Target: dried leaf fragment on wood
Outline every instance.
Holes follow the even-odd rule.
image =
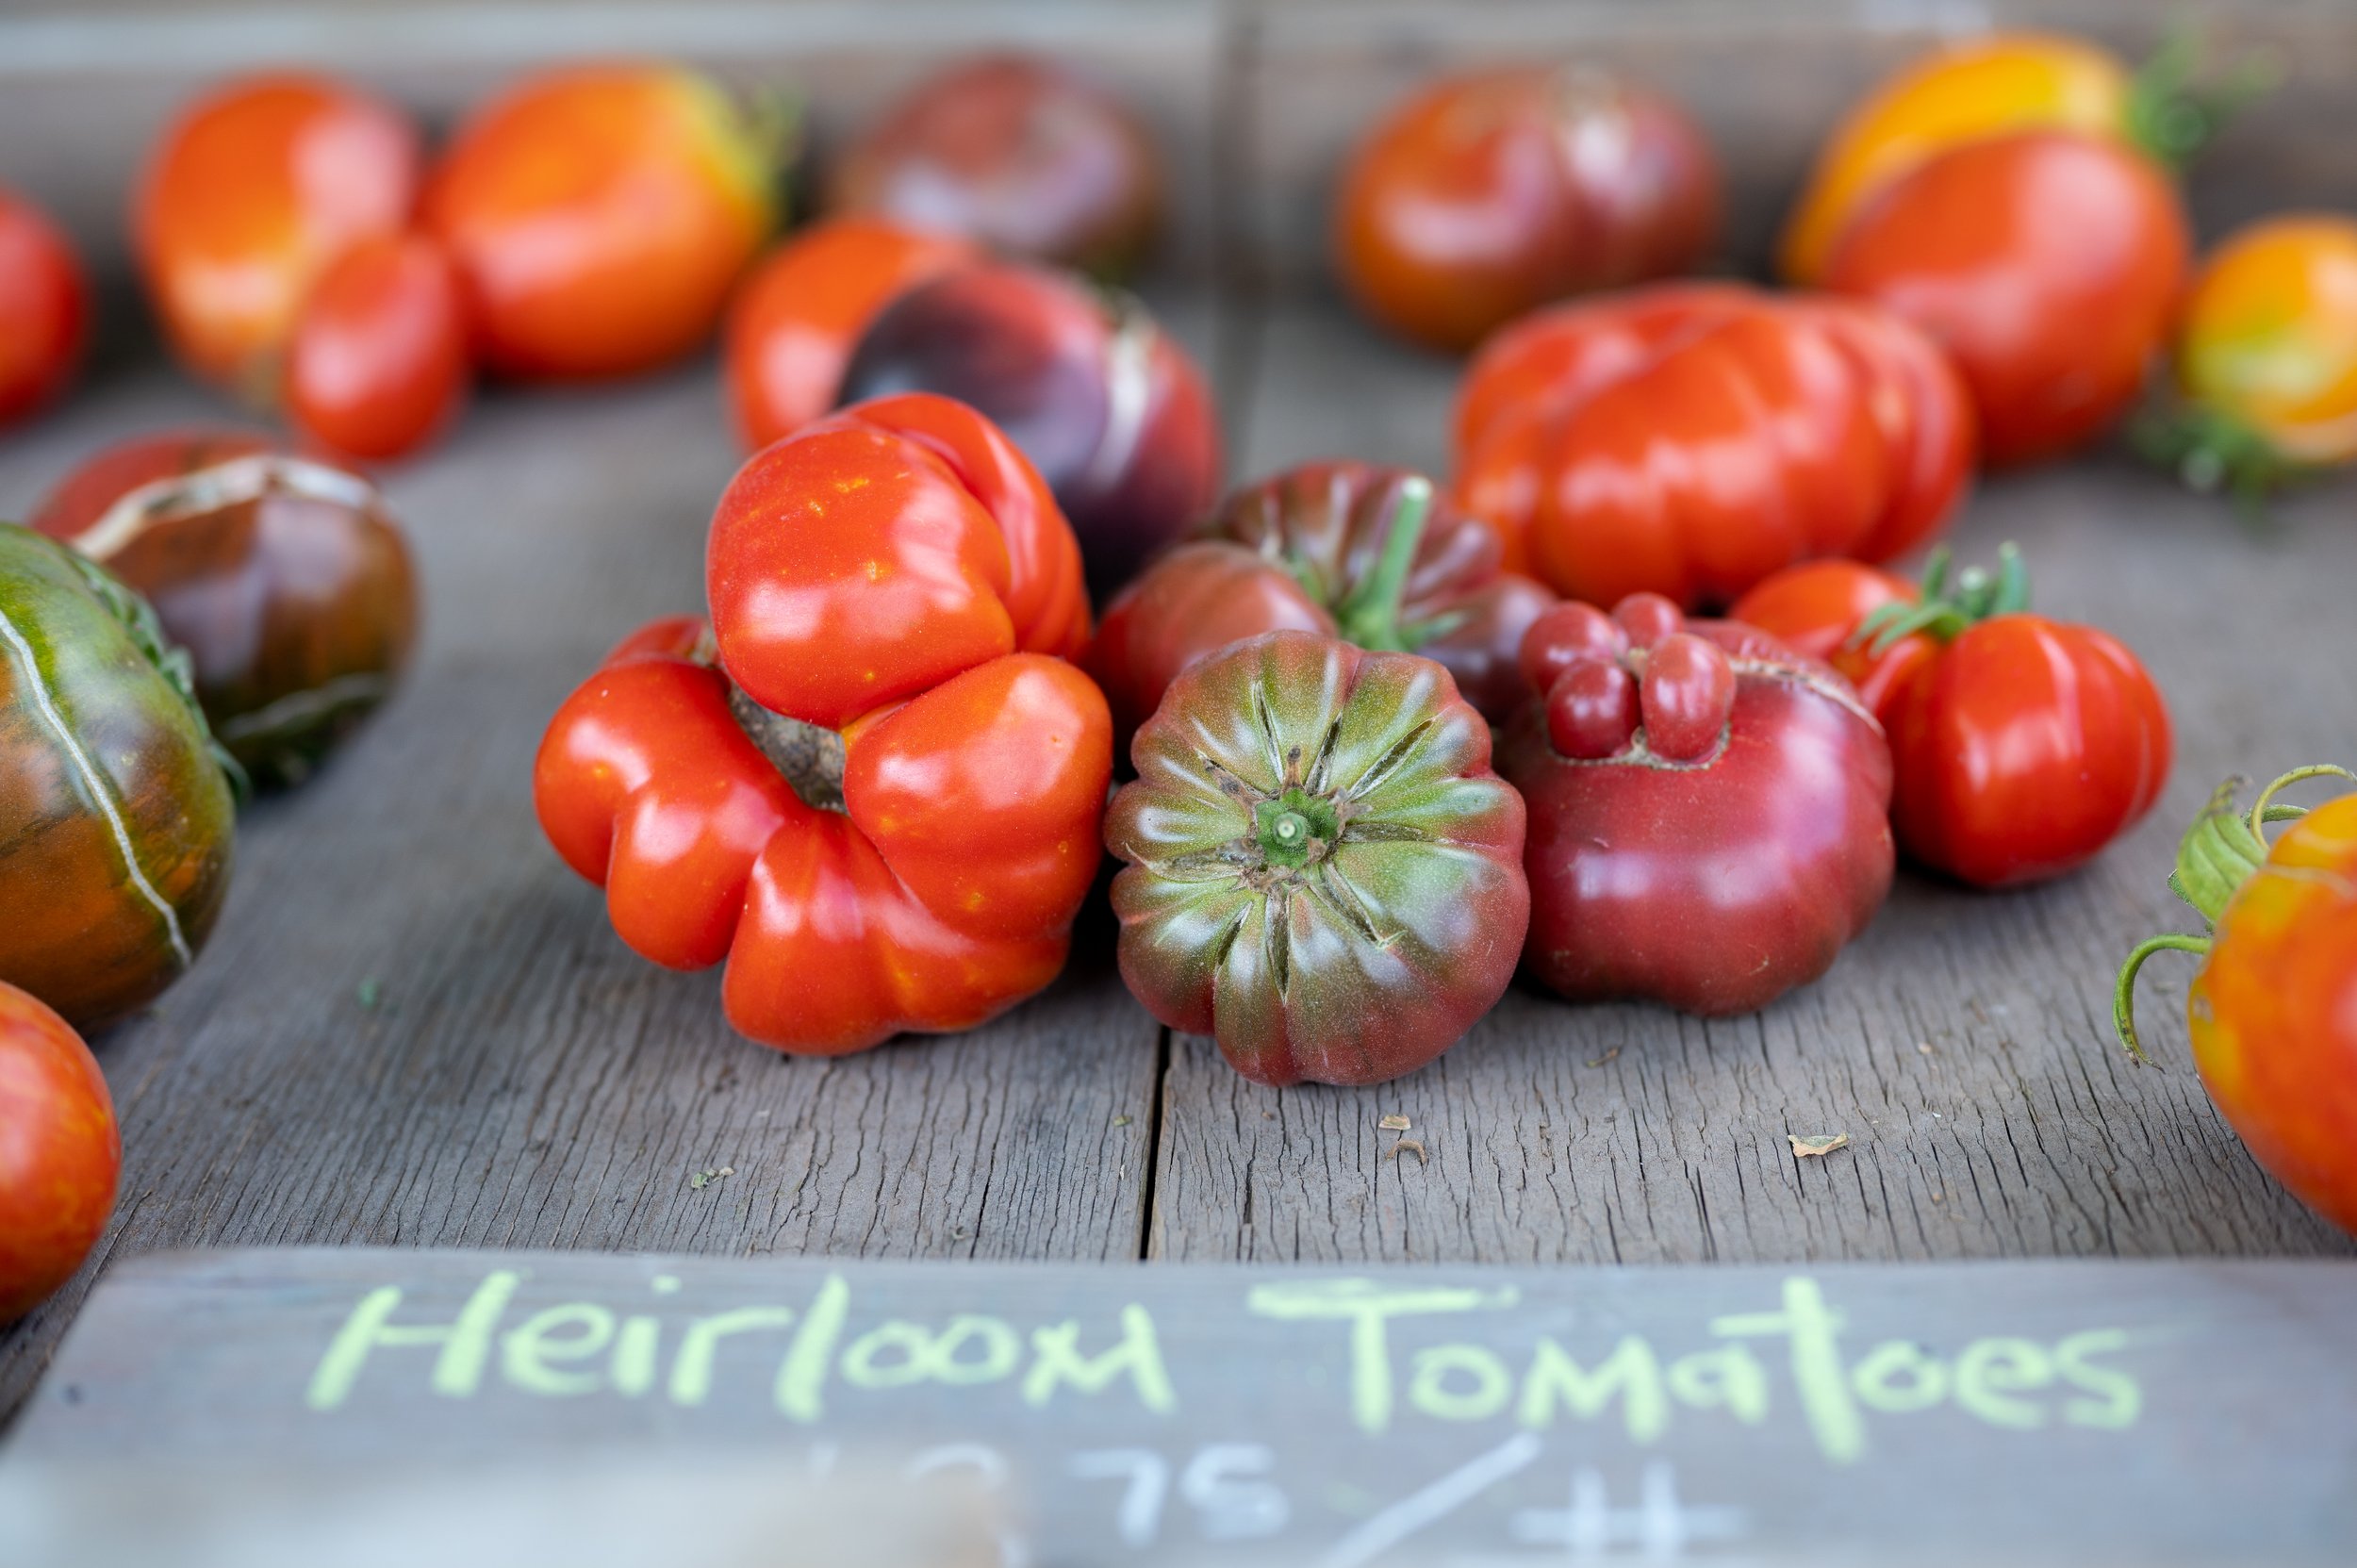
[[[1382,1116],[1378,1122],[1378,1127],[1383,1131],[1409,1131],[1411,1125],[1410,1119],[1406,1115],[1398,1114],[1390,1114]]]
[[[362,979],[356,987],[355,998],[358,1007],[365,1012],[373,1012],[379,1007],[383,995],[382,982],[373,977]]]
[[[1599,1067],[1615,1060],[1621,1053],[1622,1047],[1614,1047],[1598,1058],[1588,1060],[1586,1065],[1590,1067]]]
[[[1425,1146],[1421,1141],[1411,1138],[1402,1138],[1387,1151],[1385,1158],[1396,1160],[1403,1150],[1412,1151],[1418,1159],[1420,1166],[1428,1164],[1428,1156]]]
[[[1130,1126],[1134,1118],[1128,1114],[1119,1114],[1113,1118],[1113,1126],[1116,1128]]]
[[[733,1176],[736,1173],[733,1165],[701,1170],[691,1176],[689,1184],[692,1190],[701,1190],[723,1179]]]
[[[1821,1157],[1849,1145],[1850,1139],[1846,1133],[1814,1134],[1813,1135],[1787,1134],[1794,1158]]]

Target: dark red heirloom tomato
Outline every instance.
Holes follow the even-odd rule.
[[[1889,734],[1896,769],[1894,820],[1902,847],[1916,862],[1982,886],[2018,885],[2060,875],[2085,862],[2146,815],[2166,784],[2171,759],[2170,725],[2161,693],[2132,652],[2102,631],[2028,614],[2029,584],[2017,551],[2006,546],[1996,576],[1970,569],[1951,583],[1946,553],[1936,553],[1921,592],[1885,574],[1840,583],[1828,564],[1809,582],[1772,578],[1738,604],[1739,615],[1810,647],[1838,644],[1834,664],[1854,679]]]
[[[1980,421],[1983,448],[1992,464],[2024,463],[2070,451],[2102,432],[2134,400],[2167,333],[2189,266],[2190,239],[2180,199],[2167,175],[2147,156],[2113,139],[2048,129],[1969,142],[1934,157],[1867,204],[1836,241],[1823,278],[1828,289],[1875,301],[1921,328],[1949,354],[1969,388]]]
[[[1891,758],[1879,726],[1838,675],[1753,628],[1730,621],[1689,621],[1666,600],[1640,594],[1607,615],[1585,604],[1560,604],[1534,623],[1522,649],[1525,670],[1542,699],[1526,706],[1501,744],[1500,772],[1522,792],[1528,810],[1532,916],[1524,963],[1534,978],[1574,1001],[1644,998],[1704,1015],[1751,1012],[1822,974],[1880,907],[1892,882]]]
[[[1105,687],[1123,738],[1157,708],[1169,683],[1193,661],[1244,636],[1282,629],[1316,631],[1370,650],[1420,652],[1449,668],[1465,699],[1494,721],[1504,721],[1525,695],[1517,659],[1524,633],[1555,597],[1535,581],[1501,569],[1497,531],[1433,495],[1430,481],[1407,470],[1344,460],[1305,464],[1231,494],[1185,544],[1158,560],[1111,602],[1083,663]]]
[[[411,218],[419,186],[420,137],[404,114],[378,99],[330,78],[282,73],[251,77],[219,88],[185,110],[156,144],[141,175],[133,210],[133,238],[149,295],[178,355],[195,372],[264,402],[275,391],[279,362],[304,300],[323,269],[358,240],[399,232]]]
[[[853,346],[875,316],[908,289],[981,258],[981,249],[962,238],[929,233],[864,216],[825,220],[779,245],[750,273],[731,307],[725,333],[725,382],[738,433],[749,451],[756,451],[810,422],[834,406]]]
[[[389,460],[415,453],[442,432],[464,401],[471,372],[463,301],[454,272],[436,241],[413,234],[363,240],[348,251],[322,274],[299,315],[288,358],[284,394],[289,419],[306,437],[334,453],[364,460]]]
[[[1216,498],[1221,470],[1220,437],[1208,386],[1190,356],[1127,294],[1095,289],[1076,277],[1025,265],[998,264],[955,271],[905,293],[873,322],[855,350],[839,396],[848,403],[915,389],[938,393],[970,404],[999,425],[1040,470],[1079,537],[1092,590],[1107,594],[1193,522]]]
[[[78,258],[63,234],[36,206],[0,188],[0,427],[21,420],[48,403],[71,378],[85,340],[90,311],[89,289]]]
[[[603,888],[617,934],[654,962],[687,969],[728,960],[723,998],[731,1023],[749,1037],[788,1051],[840,1055],[901,1033],[971,1028],[1042,989],[1063,966],[1074,916],[1093,882],[1111,763],[1111,718],[1096,686],[1066,661],[1088,633],[1078,550],[1040,478],[989,421],[947,399],[911,395],[849,409],[762,450],[737,473],[716,511],[706,554],[712,630],[680,619],[651,626],[620,646],[553,718],[536,764],[536,806],[548,838],[573,869]]]
[[[691,353],[710,337],[733,287],[776,220],[774,130],[742,112],[719,85],[682,68],[612,63],[552,70],[522,80],[477,109],[461,126],[430,179],[424,219],[457,265],[467,292],[476,349],[487,369],[503,375],[554,379],[598,378],[642,372]]]
[[[1498,335],[1475,357],[1459,396],[1457,501],[1507,531],[1509,559],[1566,596],[1606,604],[1637,591],[1659,593],[1686,606],[1724,603],[1782,567],[1821,555],[1891,558],[1942,527],[1968,484],[1974,451],[1970,412],[1956,378],[1926,338],[1885,312],[1826,298],[1772,296],[1732,285],[1670,285],[1541,312]]]
[[[1720,175],[1706,139],[1675,104],[1591,65],[1507,67],[1452,78],[1426,89],[1380,121],[1355,150],[1343,174],[1332,234],[1336,264],[1354,299],[1379,322],[1438,349],[1465,350],[1505,322],[1565,295],[1663,277],[1690,268],[1715,241],[1721,215]]]
[[[194,687],[219,740],[259,784],[299,784],[389,694],[407,660],[418,627],[417,586],[405,542],[375,487],[357,473],[283,452],[271,437],[245,431],[196,429],[137,437],[98,453],[61,482],[34,515],[32,526],[104,565],[150,600],[166,633],[192,660]]]
[[[962,62],[916,85],[884,118],[847,148],[832,167],[825,205],[832,212],[867,214],[917,227],[962,235],[1011,255],[1084,269],[1100,276],[1121,276],[1142,257],[1161,219],[1163,177],[1154,142],[1139,120],[1109,92],[1060,62],[1020,56],[995,56]]]
[[[121,1159],[120,1136],[107,1082],[85,1043],[57,1013],[25,991],[0,981],[0,1327],[24,1316],[74,1275],[98,1240],[114,1207]]]

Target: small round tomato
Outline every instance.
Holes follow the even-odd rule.
[[[74,1276],[97,1242],[114,1207],[121,1163],[121,1141],[108,1088],[97,1063],[79,1035],[52,1008],[15,986],[0,981],[0,1327],[25,1315]]]
[[[84,345],[90,312],[89,288],[78,258],[66,238],[37,206],[5,190],[0,190],[0,427],[23,419],[48,403],[70,379]]]
[[[470,371],[463,304],[454,272],[435,241],[415,234],[365,240],[353,247],[321,275],[298,319],[288,359],[285,396],[288,416],[304,436],[335,453],[365,460],[387,460],[413,454],[441,433],[465,400]]]
[[[1437,349],[1462,351],[1508,320],[1566,295],[1664,276],[1691,268],[1717,239],[1721,211],[1718,167],[1704,136],[1676,105],[1592,65],[1506,67],[1456,77],[1427,88],[1379,122],[1355,150],[1342,176],[1333,226],[1334,261],[1353,298],[1380,323]]]
[[[776,219],[772,140],[711,80],[683,69],[647,65],[595,65],[551,71],[515,84],[464,122],[430,179],[424,220],[456,263],[466,289],[477,350],[487,369],[518,378],[583,379],[638,373],[692,353],[709,338],[732,289]]]
[[[1985,454],[1992,463],[2016,464],[2061,454],[2104,431],[2137,395],[2151,362],[2162,347],[2187,268],[2190,240],[2178,193],[2151,158],[2118,141],[2067,132],[2033,131],[1966,143],[1934,157],[1885,190],[1840,233],[1825,268],[1826,288],[1874,301],[1917,325],[1947,351],[1973,399]]]
[[[2283,787],[2315,776],[2357,777],[2337,767],[2314,767],[2284,775],[2267,787],[2247,815],[2235,810],[2235,781],[2219,788],[2182,842],[2170,885],[2206,920],[2208,934],[2156,936],[2133,950],[2117,979],[2114,1018],[2120,1042],[2143,1061],[2133,1019],[2133,985],[2143,964],[2155,950],[2185,950],[2204,959],[2187,998],[2187,1017],[2196,1064],[2213,1101],[2262,1166],[2328,1221],[2357,1236],[2357,794],[2345,794],[2305,813],[2272,803]],[[2292,824],[2269,846],[2265,825],[2289,817]]]
[[[730,308],[725,336],[725,382],[738,432],[748,451],[758,451],[833,408],[853,347],[873,319],[896,298],[924,282],[983,258],[981,249],[965,239],[912,229],[881,219],[853,216],[823,221],[776,247],[750,274]]]
[[[1057,61],[1019,56],[993,56],[958,63],[915,87],[884,118],[845,150],[831,173],[826,206],[833,213],[863,213],[926,229],[963,235],[1008,255],[1080,268],[1101,276],[1122,276],[1137,263],[1150,243],[1161,217],[1163,179],[1159,154],[1145,125],[1111,93]]]
[[[264,402],[274,389],[282,355],[304,300],[319,275],[344,250],[360,239],[398,232],[411,218],[419,185],[420,138],[413,124],[395,107],[342,83],[304,74],[249,77],[218,89],[184,111],[155,146],[140,177],[133,213],[133,238],[151,299],[177,353],[193,371]]]
[[[1734,603],[1727,619],[1763,630],[1798,652],[1828,664],[1852,684],[1887,730],[1895,722],[1896,706],[1891,701],[1920,660],[1937,655],[1937,643],[1924,634],[1907,635],[1886,644],[1857,637],[1859,625],[1889,605],[1914,606],[1921,598],[1917,585],[1879,568],[1849,560],[1828,559],[1798,565],[1764,580]]]

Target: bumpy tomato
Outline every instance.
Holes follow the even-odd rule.
[[[1922,336],[1880,310],[1830,300],[1781,298],[1729,285],[1665,286],[1541,312],[1496,336],[1475,359],[1459,396],[1457,501],[1507,530],[1509,566],[1527,569],[1561,594],[1603,604],[1646,590],[1689,606],[1725,602],[1781,567],[1821,554],[1887,559],[1919,544],[1944,524],[1970,478],[1974,442],[1970,409],[1953,372]]]
[[[733,288],[776,219],[774,135],[741,112],[719,85],[681,68],[600,64],[551,71],[519,83],[477,110],[460,128],[430,180],[423,214],[461,272],[480,356],[496,373],[568,380],[622,375],[652,369],[694,351],[710,337]]]
[[[1986,456],[1993,463],[2022,463],[2066,453],[2104,431],[2134,399],[2165,338],[2187,269],[2190,239],[2180,199],[2168,177],[2150,157],[2119,142],[2066,132],[2034,131],[1966,143],[1935,157],[1883,192],[1840,233],[1824,270],[1828,289],[1875,301],[1919,326],[1949,354],[1973,398]]]
[[[1669,275],[1690,268],[1716,239],[1721,211],[1718,168],[1703,134],[1674,104],[1592,65],[1504,67],[1450,79],[1426,89],[1377,124],[1353,154],[1342,178],[1332,235],[1335,262],[1351,294],[1377,322],[1443,351],[1467,349],[1500,324],[1562,296]]]
[[[463,303],[454,272],[437,245],[423,235],[404,235],[360,241],[323,272],[299,315],[287,362],[285,398],[289,418],[302,434],[334,453],[365,460],[389,460],[415,453],[441,433],[465,399],[471,369]]]
[[[2340,767],[2316,766],[2275,780],[2247,815],[2235,810],[2233,781],[2216,794],[2182,843],[2170,885],[2204,917],[2207,934],[2153,937],[2132,952],[2118,978],[2114,1011],[2118,1037],[2132,1054],[2143,1060],[2133,1019],[2133,987],[2141,966],[2155,950],[2185,950],[2204,959],[2186,1001],[2195,1064],[2215,1103],[2264,1168],[2328,1220],[2357,1236],[2357,794],[2346,794],[2305,813],[2272,802],[2285,785],[2319,776],[2357,779]],[[2292,823],[2270,847],[2265,826],[2288,818]]]
[[[416,128],[394,107],[338,81],[305,74],[270,74],[240,80],[215,91],[182,113],[155,147],[142,173],[134,208],[133,234],[148,293],[178,355],[196,372],[266,402],[275,389],[280,359],[305,298],[321,272],[354,242],[399,231],[410,219],[419,184],[420,140]]]
[[[854,216],[825,220],[779,245],[749,276],[731,307],[726,329],[725,374],[733,418],[747,450],[755,451],[800,428],[834,406],[853,346],[876,315],[903,292],[955,268],[979,262],[983,253],[968,239],[910,228],[880,219]]]
[[[57,1013],[25,991],[0,981],[0,1327],[22,1317],[72,1277],[94,1246],[114,1207],[121,1160],[120,1136],[107,1082],[85,1043]]]
[[[21,420],[50,402],[70,379],[84,344],[90,312],[89,289],[78,258],[65,237],[36,206],[0,188],[0,427]]]
[[[1063,968],[1072,920],[1099,864],[1096,837],[1111,770],[1111,719],[1097,688],[1066,661],[1088,631],[1078,549],[1039,476],[989,421],[947,399],[916,395],[860,405],[762,450],[738,472],[716,511],[706,556],[712,626],[663,621],[627,641],[557,712],[536,761],[536,799],[543,829],[569,866],[604,889],[615,931],[643,955],[672,967],[701,968],[727,958],[724,1005],[739,1032],[782,1050],[829,1055],[867,1048],[900,1032],[967,1029],[1040,990]]]
[[[1410,654],[1364,652],[1314,634],[1283,630],[1230,646],[1183,671],[1132,747],[1139,776],[1117,794],[1104,824],[1107,846],[1126,864],[1113,883],[1122,975],[1134,995],[1169,1028],[1211,1035],[1236,1070],[1261,1084],[1382,1082],[1426,1065],[1462,1037],[1509,983],[1530,905],[1521,861],[1525,821],[1521,800],[1491,768],[1491,732],[1438,664]]]

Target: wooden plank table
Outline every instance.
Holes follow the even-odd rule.
[[[2342,483],[2292,497],[2267,538],[2111,455],[1985,485],[1955,534],[1970,558],[2019,538],[2050,610],[2103,623],[2139,649],[2167,690],[2179,724],[2180,767],[2161,808],[2095,867],[2051,888],[1990,899],[1904,875],[1888,910],[1825,982],[1753,1018],[1705,1024],[1638,1007],[1575,1009],[1517,992],[1457,1050],[1417,1077],[1377,1089],[1261,1091],[1234,1077],[1205,1040],[1166,1037],[1119,987],[1099,905],[1065,981],[993,1028],[835,1062],[789,1061],[734,1039],[719,1017],[717,975],[671,976],[629,955],[532,823],[529,761],[548,715],[608,644],[641,619],[699,602],[701,527],[735,460],[709,362],[628,388],[486,396],[448,445],[388,481],[424,568],[427,639],[408,687],[339,762],[303,791],[248,813],[228,914],[198,968],[155,1010],[98,1042],[126,1133],[121,1211],[83,1279],[0,1340],[0,1415],[21,1403],[103,1266],[137,1253],[209,1244],[360,1244],[975,1259],[1568,1262],[2353,1253],[2262,1175],[2210,1108],[2167,1014],[2179,971],[2157,966],[2146,1004],[2164,1070],[2133,1070],[2108,1042],[2109,975],[2134,938],[2190,919],[2161,884],[2176,831],[2221,775],[2353,756],[2357,488]],[[1087,6],[1064,37],[1113,62],[1169,123],[1216,107],[1186,136],[1182,202],[1208,226],[1150,294],[1218,380],[1239,476],[1332,453],[1442,468],[1451,366],[1376,339],[1303,278],[1299,179],[1394,86],[1442,57],[1506,47],[1499,6],[1445,50],[1399,8],[1201,6],[1168,12],[1142,43]],[[63,186],[80,222],[104,225],[145,131],[189,84],[160,57],[74,83],[75,33],[4,22],[50,51],[0,53],[0,181]],[[2357,168],[2267,150],[2347,145],[2357,127],[2357,25],[2344,8],[2238,6],[2345,91],[2295,86],[2289,121],[2267,109],[2219,156],[2258,181],[2197,204],[2210,232],[2260,190],[2357,207]],[[0,513],[23,509],[80,454],[126,433],[228,412],[118,334],[74,402],[0,443]],[[845,44],[852,8],[801,6],[837,29],[763,44],[821,83],[822,131],[854,84],[906,75],[881,43]],[[1742,45],[1728,7],[1649,9],[1644,58]],[[375,70],[326,32],[321,57],[446,97],[455,91],[413,51]],[[1911,12],[1824,69],[1844,85],[1925,32]],[[1707,100],[1722,141],[1744,147],[1765,91]],[[141,106],[91,141],[57,133],[76,107]],[[2149,38],[2141,14],[2117,3],[2045,8]],[[1597,37],[1626,13],[1586,4],[1541,41]],[[1852,1146],[1823,1161],[1795,1162],[1784,1134],[1842,1131]],[[1826,49],[1854,16],[1795,6],[1801,36]],[[1825,99],[1762,143],[1802,145],[1838,105]],[[1288,74],[1322,36],[1338,76]],[[1406,1114],[1425,1159],[1376,1126]],[[1741,212],[1772,210],[1755,183],[1739,192]],[[869,74],[821,69],[847,51]]]

